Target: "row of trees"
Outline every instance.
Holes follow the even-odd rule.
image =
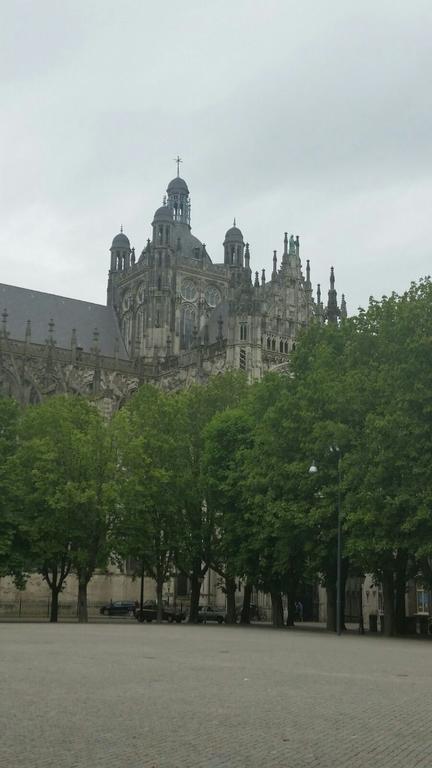
[[[401,296],[386,297],[338,326],[313,326],[305,332],[292,360],[292,376],[271,375],[251,387],[239,372],[216,377],[209,384],[171,395],[144,385],[109,425],[103,421],[93,404],[74,398],[54,398],[21,413],[12,401],[0,401],[0,569],[22,582],[30,571],[40,572],[52,591],[52,619],[56,620],[58,597],[71,570],[77,574],[79,618],[86,620],[86,587],[96,568],[104,567],[109,559],[133,558],[155,580],[161,612],[163,584],[175,569],[189,577],[191,586],[190,621],[196,620],[201,584],[208,567],[217,571],[226,589],[228,620],[235,620],[236,587],[240,578],[245,586],[242,620],[247,623],[252,587],[271,594],[274,625],[283,623],[282,594],[288,598],[288,622],[292,624],[299,585],[320,580],[326,588],[328,627],[335,629],[338,463],[340,455],[343,520],[343,575],[371,573],[383,586],[386,633],[403,632],[406,582],[413,577],[432,584],[432,438],[432,284],[425,279]],[[307,470],[314,459],[319,470],[313,477]]]

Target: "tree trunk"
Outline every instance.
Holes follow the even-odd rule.
[[[295,618],[295,590],[290,588],[287,592],[287,601],[288,613],[286,625],[289,627],[293,627]]]
[[[201,587],[201,581],[200,576],[198,572],[194,571],[191,575],[191,586],[190,609],[188,623],[197,623],[198,619],[198,611],[200,595]]]
[[[244,589],[243,604],[241,613],[240,624],[250,624],[250,607],[252,592],[252,585],[247,582]]]
[[[62,591],[65,582],[70,570],[70,562],[67,560],[62,560],[59,568],[57,564],[45,564],[41,571],[43,578],[47,584],[51,592],[50,617],[50,622],[55,624],[58,620],[59,595]]]
[[[394,635],[395,612],[394,609],[394,574],[392,569],[384,571],[382,581],[384,605],[384,635],[390,637]]]
[[[326,628],[330,631],[336,632],[336,588],[335,584],[331,583],[326,585],[327,611]]]
[[[283,608],[282,597],[280,592],[271,592],[272,612],[272,622],[274,627],[280,627],[284,626],[283,613]]]
[[[83,578],[79,578],[78,585],[78,619],[79,623],[87,623],[88,621],[87,591],[87,581]]]
[[[157,623],[161,623],[163,618],[163,603],[162,599],[163,585],[163,580],[161,581],[159,577],[156,584],[157,608]]]
[[[235,600],[236,584],[234,579],[226,576],[225,584],[227,603],[226,624],[235,624],[237,620],[236,607]]]
[[[59,595],[60,589],[56,588],[51,588],[51,596],[50,619],[50,623],[57,623],[58,619],[58,613]]]

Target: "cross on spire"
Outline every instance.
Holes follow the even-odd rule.
[[[176,159],[175,157],[175,161],[177,165],[177,177],[179,177],[179,167],[181,162],[183,162],[179,155],[178,155]]]

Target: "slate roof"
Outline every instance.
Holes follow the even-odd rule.
[[[93,334],[96,327],[99,333],[99,345],[102,356],[114,357],[116,339],[118,339],[118,356],[122,359],[129,359],[123,342],[114,309],[106,306],[0,283],[0,315],[5,308],[8,314],[7,323],[9,338],[16,340],[24,340],[27,320],[31,320],[31,343],[44,344],[48,336],[48,324],[52,318],[55,324],[53,335],[58,347],[70,350],[72,329],[76,329],[77,345],[82,347],[85,352],[90,352],[94,344]]]

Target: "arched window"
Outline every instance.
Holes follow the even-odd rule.
[[[288,343],[289,342],[285,341],[284,348],[285,353],[288,353]]]
[[[280,353],[283,353],[283,342],[284,341],[280,340],[279,349],[280,349]]]
[[[195,312],[192,306],[187,305],[183,306],[181,311],[180,334],[181,347],[184,349],[189,349],[191,345],[193,336],[193,331],[195,324]]]
[[[182,284],[181,289],[182,297],[189,301],[194,301],[197,296],[197,289],[195,284],[190,280],[185,280]]]
[[[130,319],[130,315],[128,314],[124,316],[122,323],[122,334],[124,342],[126,349],[130,349],[131,341],[130,324],[131,326]]]
[[[275,351],[276,345],[276,343],[275,339],[272,339],[271,345],[272,347],[272,351]]]
[[[271,342],[270,337],[267,337],[267,349],[270,349],[271,347]]]
[[[135,334],[136,338],[141,338],[142,330],[142,310],[140,310],[136,313],[135,320]]]

